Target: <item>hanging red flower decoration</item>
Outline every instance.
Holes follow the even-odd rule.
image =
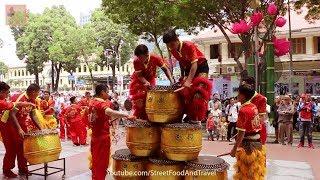
[[[285,38],[279,39],[278,40],[275,36],[273,39],[274,49],[274,51],[275,55],[279,57],[287,54],[290,50],[290,45],[291,45],[290,41],[286,40]]]
[[[263,14],[260,12],[255,12],[251,17],[251,22],[253,26],[258,26],[262,20],[263,18]]]
[[[239,20],[241,21],[237,23],[234,23],[231,29],[231,32],[234,34],[242,34],[246,33],[251,29],[251,25],[249,24],[247,24],[247,22],[243,20]]]
[[[278,17],[275,22],[276,26],[279,27],[283,27],[286,23],[286,19],[283,17]]]
[[[276,15],[278,10],[277,5],[276,7],[275,3],[271,3],[271,5],[270,3],[267,9],[268,14],[271,15]]]

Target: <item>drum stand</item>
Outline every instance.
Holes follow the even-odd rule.
[[[65,172],[66,167],[65,158],[62,158],[60,159],[46,163],[44,163],[42,167],[35,169],[29,171],[29,174],[26,175],[26,178],[29,179],[29,176],[33,175],[42,176],[44,177],[44,180],[47,180],[47,177],[53,174],[60,173],[58,172],[63,172],[62,180],[63,179],[65,179],[66,171]],[[63,167],[57,167],[49,166],[48,164],[53,162],[57,162],[58,161],[62,161],[63,163]],[[38,171],[43,169],[44,174],[39,173],[35,173]],[[52,169],[56,171],[49,173],[48,169]],[[28,167],[32,166],[36,166],[34,165],[28,165]]]

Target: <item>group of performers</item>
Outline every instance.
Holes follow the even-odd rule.
[[[179,82],[175,82],[170,71],[169,67],[164,59],[154,54],[150,54],[148,48],[144,45],[138,45],[135,50],[134,69],[130,86],[130,95],[133,105],[133,115],[128,114],[113,110],[108,94],[109,90],[106,85],[100,84],[95,87],[95,94],[93,99],[89,93],[77,103],[75,96],[70,98],[71,106],[63,107],[59,115],[61,138],[65,138],[65,125],[75,146],[86,145],[87,128],[92,130],[91,144],[92,164],[92,180],[105,180],[109,161],[111,143],[110,142],[110,124],[115,120],[122,118],[130,120],[140,119],[148,120],[145,108],[146,95],[148,90],[154,86],[157,75],[157,67],[162,69],[171,83],[171,85],[179,83],[183,88],[179,92],[184,103],[184,111],[186,115],[185,122],[194,123],[205,120],[212,86],[208,78],[209,67],[204,55],[193,42],[185,41],[180,41],[173,29],[163,35],[163,40],[172,56],[179,62],[181,71]],[[3,166],[4,175],[11,178],[18,176],[12,172],[17,157],[18,162],[19,174],[28,174],[27,162],[23,155],[23,135],[36,129],[51,128],[56,128],[57,124],[53,116],[54,101],[50,97],[50,92],[45,92],[43,100],[38,100],[40,88],[37,84],[30,85],[25,93],[13,96],[10,101],[6,101],[10,87],[5,82],[0,82],[0,107],[1,117],[0,129],[6,150]],[[264,179],[266,159],[264,146],[266,135],[263,130],[264,115],[266,111],[266,98],[254,91],[254,79],[247,77],[239,87],[239,100],[242,104],[237,123],[238,133],[234,147],[230,154],[237,158],[235,179]],[[44,120],[36,116],[37,109],[41,111],[44,116]],[[5,112],[9,112],[6,119]]]

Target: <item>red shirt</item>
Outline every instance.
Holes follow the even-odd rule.
[[[206,128],[209,130],[213,130],[215,125],[214,124],[214,118],[212,117],[210,118],[208,118],[207,121]]]
[[[31,112],[31,111],[35,109],[36,108],[30,105],[29,106],[25,106],[17,108],[17,111],[16,116],[20,126],[25,132],[29,132],[33,130],[37,129],[37,128],[30,116]],[[37,100],[30,100],[26,93],[23,94],[17,94],[11,97],[11,101],[14,102],[29,102],[39,105],[37,101]]]
[[[4,98],[3,100],[0,100],[0,119],[2,118],[3,114],[6,110],[12,110],[14,106],[15,105],[11,102],[7,102]]]
[[[252,103],[248,102],[250,103],[247,103],[243,104],[239,111],[237,123],[237,125],[236,125],[238,130],[244,131],[247,133],[252,133],[259,132],[261,129],[261,124],[259,119],[258,110],[256,106]]]
[[[135,71],[135,73],[137,72],[141,72],[143,77],[147,80],[150,81],[151,81],[156,78],[156,75],[157,67],[162,67],[166,64],[164,64],[164,60],[159,56],[152,54],[150,54],[149,59],[147,64],[144,63],[143,60],[142,60],[137,57],[135,58],[133,62]]]
[[[89,110],[93,117],[93,122],[91,122],[92,132],[92,136],[95,137],[106,135],[109,135],[109,123],[110,117],[106,115],[105,111],[106,109],[111,107],[111,103],[110,101],[106,101],[102,99],[98,98],[94,98],[90,103]]]
[[[55,101],[51,99],[47,100],[49,101],[45,100],[41,100],[40,109],[40,110],[45,111],[49,109],[51,109],[44,114],[46,115],[54,115],[54,109]]]
[[[267,101],[266,97],[258,93],[256,93],[251,100],[251,104],[252,102],[258,109],[259,114],[266,114],[267,110],[266,112],[266,107]]]
[[[73,104],[69,106],[65,109],[64,113],[65,119],[68,122],[66,123],[81,122],[81,108],[80,106],[76,104]]]
[[[181,42],[179,51],[177,50],[170,50],[171,53],[179,62],[184,69],[187,69],[191,67],[191,64],[197,61],[198,65],[199,65],[206,61],[206,59],[204,55],[194,43],[190,41],[184,41],[182,42]]]

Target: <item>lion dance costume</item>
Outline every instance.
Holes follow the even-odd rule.
[[[257,180],[264,180],[266,172],[266,165],[265,167],[266,158],[265,154],[266,150],[262,145],[260,137],[261,125],[259,118],[258,111],[257,107],[249,101],[249,102],[243,104],[239,111],[239,114],[237,122],[237,130],[245,132],[244,138],[236,154],[237,161],[234,167],[236,172],[233,179],[240,180],[248,179]]]

